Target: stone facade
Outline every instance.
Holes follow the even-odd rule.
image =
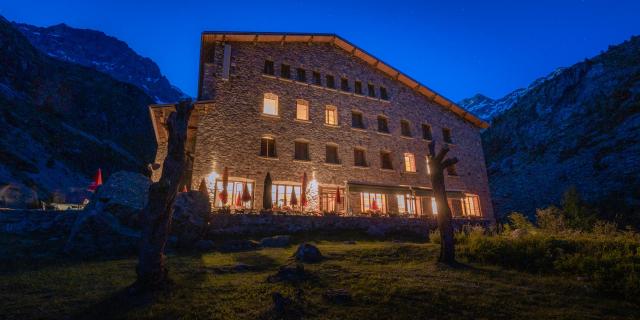
[[[253,207],[259,209],[262,204],[264,176],[269,171],[275,184],[300,184],[303,173],[315,178],[322,188],[346,187],[349,212],[360,213],[360,192],[368,184],[379,190],[385,186],[408,186],[428,192],[430,188],[426,162],[428,141],[422,138],[422,124],[430,125],[437,149],[443,146],[443,127],[451,130],[453,142],[450,146],[450,155],[461,159],[456,168],[457,176],[446,176],[447,190],[479,195],[482,217],[493,219],[484,158],[478,127],[439,104],[374,68],[361,59],[330,43],[316,43],[203,41],[199,97],[192,153],[194,157],[190,187],[196,188],[201,180],[223,172],[223,167],[228,167],[231,180],[254,182]],[[262,113],[265,92],[278,95],[278,116],[270,116]],[[276,142],[277,158],[260,157],[261,137],[273,137]],[[296,68],[305,68],[307,82],[285,79],[279,76],[281,64],[291,65],[291,79],[296,78]],[[310,161],[294,160],[294,141],[309,142]],[[309,102],[309,121],[296,120],[296,99],[303,99]],[[328,143],[337,145],[340,164],[325,164],[325,148]],[[339,117],[337,127],[325,124],[325,105],[336,105]],[[387,89],[389,100],[367,97],[368,83]],[[354,166],[354,148],[366,149],[367,167]],[[403,156],[405,152],[414,153],[416,172],[405,172]],[[391,152],[393,170],[382,169],[380,155],[382,150]],[[352,128],[352,111],[362,112],[365,129]],[[230,65],[228,80],[224,76],[224,45],[230,46]],[[378,133],[377,116],[385,116],[388,120],[389,133]],[[412,137],[401,136],[400,120],[409,121]],[[391,190],[386,201],[389,213],[397,211],[397,204]],[[274,61],[275,75],[264,75],[265,60]],[[325,75],[334,75],[337,90],[326,88]],[[313,71],[322,74],[322,86],[311,84]],[[159,139],[157,162],[162,163],[165,142]],[[350,93],[340,90],[341,77],[349,79]],[[353,94],[355,80],[362,82],[364,95]],[[425,212],[430,212],[430,197],[424,197],[421,204]],[[358,191],[353,191],[352,184],[358,184]]]

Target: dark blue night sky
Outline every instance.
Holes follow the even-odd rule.
[[[0,0],[0,14],[10,20],[43,26],[65,22],[73,27],[97,29],[126,41],[137,52],[156,61],[169,80],[192,96],[196,91],[200,31],[208,30],[323,32],[336,33],[455,101],[480,92],[496,99],[561,66],[567,66],[603,51],[611,44],[617,44],[640,32],[640,1],[491,1],[406,1],[290,1],[286,2],[268,1],[245,2],[239,1],[103,1],[54,1]]]

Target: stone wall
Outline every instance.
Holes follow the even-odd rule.
[[[223,50],[204,50],[214,53],[203,66],[202,91],[208,100],[201,102],[207,112],[200,116],[197,132],[192,183],[194,189],[200,180],[213,172],[222,173],[223,167],[229,167],[231,179],[244,179],[255,183],[254,208],[261,206],[264,175],[269,171],[275,183],[299,183],[304,171],[310,176],[314,173],[321,186],[331,187],[342,186],[348,181],[390,185],[407,185],[431,188],[426,169],[427,140],[422,139],[421,124],[431,125],[434,139],[439,147],[443,146],[442,127],[451,129],[454,142],[450,154],[461,159],[457,167],[458,176],[446,176],[447,189],[479,194],[483,215],[487,218],[493,217],[483,153],[478,128],[409,88],[375,70],[357,58],[330,44],[282,43],[237,43],[231,42],[231,72],[229,80],[221,79]],[[384,86],[389,94],[389,101],[344,92],[310,84],[312,70],[324,74],[334,75],[337,88],[343,76],[349,79],[351,88],[354,80],[362,81],[365,92],[369,81],[377,88]],[[290,65],[293,77],[298,66],[307,71],[307,84],[262,74],[265,59],[274,60],[277,75],[283,62]],[[279,117],[261,115],[264,93],[273,93],[279,97]],[[277,159],[259,157],[260,138],[267,135],[276,138]],[[311,161],[293,160],[294,142],[299,138],[309,142]],[[326,143],[337,143],[341,165],[331,165],[324,163]],[[295,120],[296,99],[304,99],[309,102],[310,121]],[[325,105],[338,106],[339,126],[324,125]],[[369,166],[365,168],[354,166],[354,147],[365,148]],[[412,152],[415,156],[417,172],[405,172],[403,166],[403,152]],[[363,112],[366,130],[351,128],[351,111]],[[391,151],[394,170],[381,170],[380,150]],[[377,133],[377,119],[379,115],[387,116],[390,134]],[[410,121],[413,138],[400,136],[400,123],[402,119]]]

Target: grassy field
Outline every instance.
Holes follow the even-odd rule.
[[[72,318],[251,319],[268,318],[272,304],[271,292],[277,291],[288,297],[296,297],[295,307],[302,312],[302,317],[313,319],[515,319],[639,319],[640,307],[622,299],[603,296],[577,278],[533,275],[474,263],[453,269],[435,264],[438,251],[437,244],[426,244],[362,241],[350,245],[339,241],[318,242],[318,246],[327,258],[322,263],[304,265],[311,277],[300,283],[270,283],[265,280],[287,261],[296,247],[237,253],[214,253],[199,255],[171,255],[169,259],[171,275],[177,284],[171,292],[160,295],[154,302],[140,305],[124,303],[118,298],[135,277],[135,259],[80,262],[42,262],[37,264],[17,262],[3,268],[0,274],[0,317],[4,319],[25,319],[38,318],[57,319]],[[326,289],[348,289],[354,300],[346,305],[334,305],[322,298]],[[229,267],[240,263],[252,266],[251,271],[233,272]]]

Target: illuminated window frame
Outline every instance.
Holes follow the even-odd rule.
[[[278,116],[279,114],[279,109],[278,96],[272,93],[265,93],[263,99],[262,114],[272,116]]]
[[[415,173],[416,171],[416,167],[415,158],[414,154],[410,153],[404,153],[403,157],[404,159],[404,166],[405,172],[410,172]]]

